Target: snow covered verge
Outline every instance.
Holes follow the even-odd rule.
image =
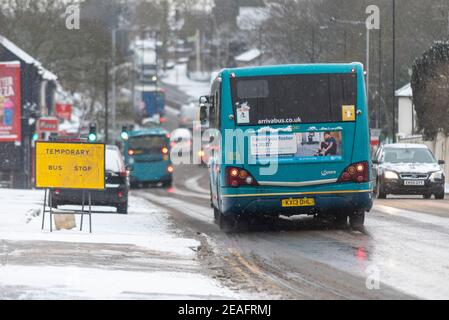
[[[173,69],[165,71],[162,77],[163,82],[168,84],[177,86],[180,90],[192,97],[197,98],[201,96],[206,95],[210,92],[210,81],[197,81],[187,78],[187,64],[177,64]]]
[[[445,188],[445,193],[448,194],[449,194],[449,183],[446,183]]]
[[[150,299],[238,298],[234,292],[223,287],[219,283],[203,273],[196,257],[196,252],[200,244],[197,240],[185,238],[175,229],[168,219],[168,215],[148,201],[134,197],[130,198],[130,213],[126,215],[115,214],[115,209],[100,208],[110,213],[93,214],[93,234],[88,233],[88,220],[85,216],[84,232],[79,231],[79,215],[77,219],[77,229],[71,230],[49,232],[49,221],[46,215],[45,231],[41,231],[43,192],[32,190],[12,190],[0,189],[0,201],[2,205],[0,209],[0,240],[3,244],[0,250],[0,299]],[[39,256],[39,264],[29,261],[29,255]],[[111,262],[103,262],[107,257],[111,257]]]

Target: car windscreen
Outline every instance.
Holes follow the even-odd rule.
[[[231,79],[231,84],[233,103],[237,124],[255,125],[301,123],[314,123],[341,122],[343,106],[353,106],[355,111],[357,96],[357,81],[356,74],[312,74],[254,77],[244,77]],[[242,120],[242,116],[247,116],[247,120]]]
[[[129,149],[133,149],[136,155],[140,153],[160,153],[162,148],[167,147],[168,143],[166,135],[162,136],[150,135],[148,136],[143,136],[133,137],[129,139]]]
[[[427,149],[421,148],[387,148],[384,153],[383,162],[388,163],[435,163],[436,161],[434,157],[431,152]]]

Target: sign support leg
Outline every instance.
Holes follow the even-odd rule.
[[[91,207],[92,203],[91,193],[90,190],[88,195],[89,199],[89,223],[90,233],[92,233],[92,211]]]
[[[53,232],[53,203],[52,194],[50,190],[49,192],[49,198],[50,214],[50,232]]]
[[[45,218],[46,209],[47,201],[47,193],[48,189],[45,189],[44,200],[42,215],[42,230],[44,230]]]
[[[82,194],[82,209],[81,214],[80,231],[84,230],[83,229],[83,225],[84,215],[85,199],[85,192],[83,189]]]

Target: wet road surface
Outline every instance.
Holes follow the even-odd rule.
[[[133,191],[136,196],[144,198],[165,208],[180,227],[199,235],[204,245],[200,254],[203,264],[214,276],[235,289],[246,289],[280,298],[295,299],[424,299],[428,298],[449,299],[449,201],[424,200],[418,197],[396,197],[375,202],[375,207],[367,216],[365,232],[361,233],[349,229],[339,230],[331,223],[310,218],[294,218],[277,220],[274,228],[263,225],[253,225],[249,229],[229,234],[222,233],[214,223],[212,210],[209,205],[207,169],[197,166],[182,166],[176,168],[174,188],[166,190],[155,188]]]

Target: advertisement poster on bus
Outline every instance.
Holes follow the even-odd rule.
[[[276,158],[281,162],[320,162],[339,161],[343,160],[342,131],[311,131],[307,132],[299,132],[288,134],[273,134],[255,135],[251,137],[250,154],[253,161],[257,161],[263,158]]]
[[[0,63],[0,142],[21,142],[21,107],[20,84],[20,63],[13,62],[9,63]]]

